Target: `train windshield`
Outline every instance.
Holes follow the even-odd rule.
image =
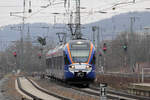
[[[73,44],[72,43],[71,47],[70,51],[71,49],[71,54],[73,62],[76,63],[86,63],[88,60],[90,50],[89,47],[91,47],[87,44]]]

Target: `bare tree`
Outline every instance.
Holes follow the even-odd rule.
[[[149,44],[150,38],[143,36],[145,35],[140,35],[137,33],[132,34],[129,32],[121,32],[119,35],[118,34],[114,40],[106,40],[101,43],[102,46],[104,42],[105,43],[107,44],[107,49],[106,53],[102,56],[104,59],[104,55],[106,59],[105,63],[106,63],[104,67],[106,67],[105,69],[108,71],[116,71],[125,70],[129,72],[134,72],[136,63],[147,62],[149,62],[150,55],[149,53],[150,49]],[[127,46],[126,50],[122,47],[126,44]],[[103,60],[102,62],[104,62]]]

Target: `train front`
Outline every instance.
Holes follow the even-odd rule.
[[[70,41],[66,46],[65,51],[66,58],[65,63],[66,61],[65,68],[65,79],[69,82],[75,83],[79,83],[88,84],[94,81],[95,77],[95,48],[92,43],[88,40],[74,40]]]

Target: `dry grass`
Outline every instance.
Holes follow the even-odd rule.
[[[96,84],[102,83],[106,83],[113,88],[118,89],[122,89],[123,90],[127,89],[130,83],[138,83],[139,82],[138,78],[132,77],[125,77],[113,75],[97,75],[97,79]],[[146,78],[148,79],[145,79],[145,82],[150,83],[150,79]]]
[[[11,100],[21,100],[22,96],[23,95],[20,95],[17,91],[15,87],[15,84],[16,76],[12,75],[8,75],[10,76],[5,76],[8,78],[8,82],[7,80],[6,82],[3,87],[4,87],[5,91],[6,89],[5,95],[6,95],[11,98],[13,99]]]

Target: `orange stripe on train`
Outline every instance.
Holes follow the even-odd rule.
[[[90,51],[90,52],[87,64],[89,63],[91,56],[93,48],[93,44],[91,42]]]
[[[68,42],[67,47],[69,55],[69,57],[71,61],[72,65],[74,62],[72,60],[71,54],[70,51],[69,44]]]

